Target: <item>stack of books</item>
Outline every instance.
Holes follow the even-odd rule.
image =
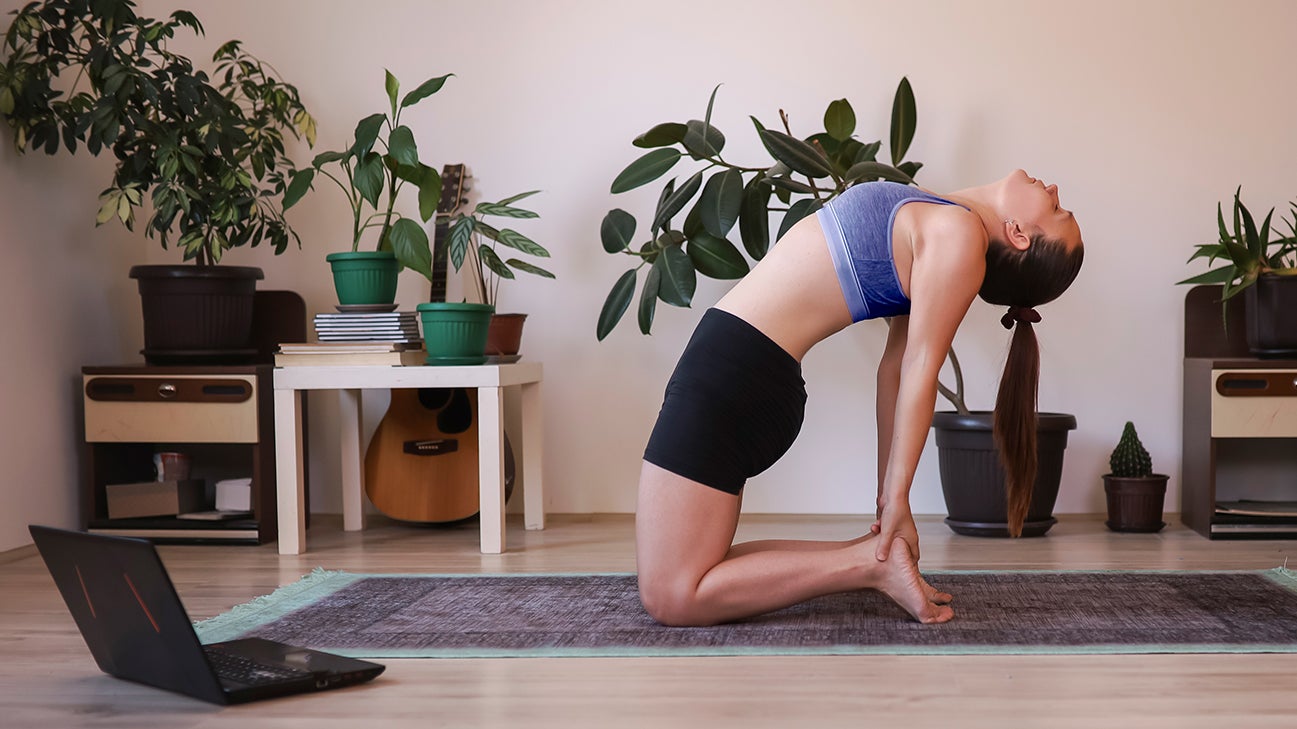
[[[320,342],[390,342],[416,344],[421,343],[416,312],[329,312],[315,314],[314,325],[317,338]]]
[[[352,366],[356,365],[411,366],[424,364],[427,355],[420,343],[384,342],[316,342],[312,343],[282,343],[274,357],[276,367],[311,366]]]

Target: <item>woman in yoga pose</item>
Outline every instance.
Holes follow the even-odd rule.
[[[755,268],[702,317],[666,388],[665,399],[645,452],[639,488],[636,528],[639,587],[643,605],[656,620],[667,625],[712,625],[772,611],[821,595],[859,589],[879,589],[923,623],[951,620],[950,596],[929,586],[918,572],[919,544],[908,496],[935,406],[938,374],[957,329],[975,296],[1008,308],[1002,324],[1015,329],[995,408],[994,438],[1006,467],[1010,532],[1020,534],[1035,476],[1035,421],[1039,355],[1032,325],[1041,319],[1033,308],[1057,298],[1075,278],[1084,256],[1081,235],[1073,214],[1059,206],[1058,189],[1017,170],[1000,181],[939,196],[915,187],[886,182],[857,184],[793,227]],[[772,465],[791,445],[801,427],[806,396],[799,363],[812,346],[858,320],[890,317],[888,339],[877,373],[878,491],[876,520],[865,535],[847,542],[769,540],[733,545],[744,482]]]

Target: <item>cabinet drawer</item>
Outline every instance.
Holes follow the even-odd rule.
[[[1211,436],[1217,438],[1284,438],[1297,437],[1297,370],[1212,370]]]
[[[258,442],[256,376],[205,376],[183,375],[148,376],[87,376],[83,377],[85,411],[85,436],[87,442],[254,443]]]

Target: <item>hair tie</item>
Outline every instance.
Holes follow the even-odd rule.
[[[1041,322],[1041,316],[1033,308],[1029,307],[1011,306],[1001,320],[1001,324],[1007,329],[1012,329],[1016,321],[1017,322],[1033,324]]]

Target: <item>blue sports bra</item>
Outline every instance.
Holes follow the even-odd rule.
[[[893,182],[881,181],[854,185],[816,212],[826,238],[840,285],[852,317],[852,321],[909,314],[911,302],[902,289],[893,259],[892,234],[896,214],[904,204],[917,201],[949,205],[959,204],[911,186]]]

